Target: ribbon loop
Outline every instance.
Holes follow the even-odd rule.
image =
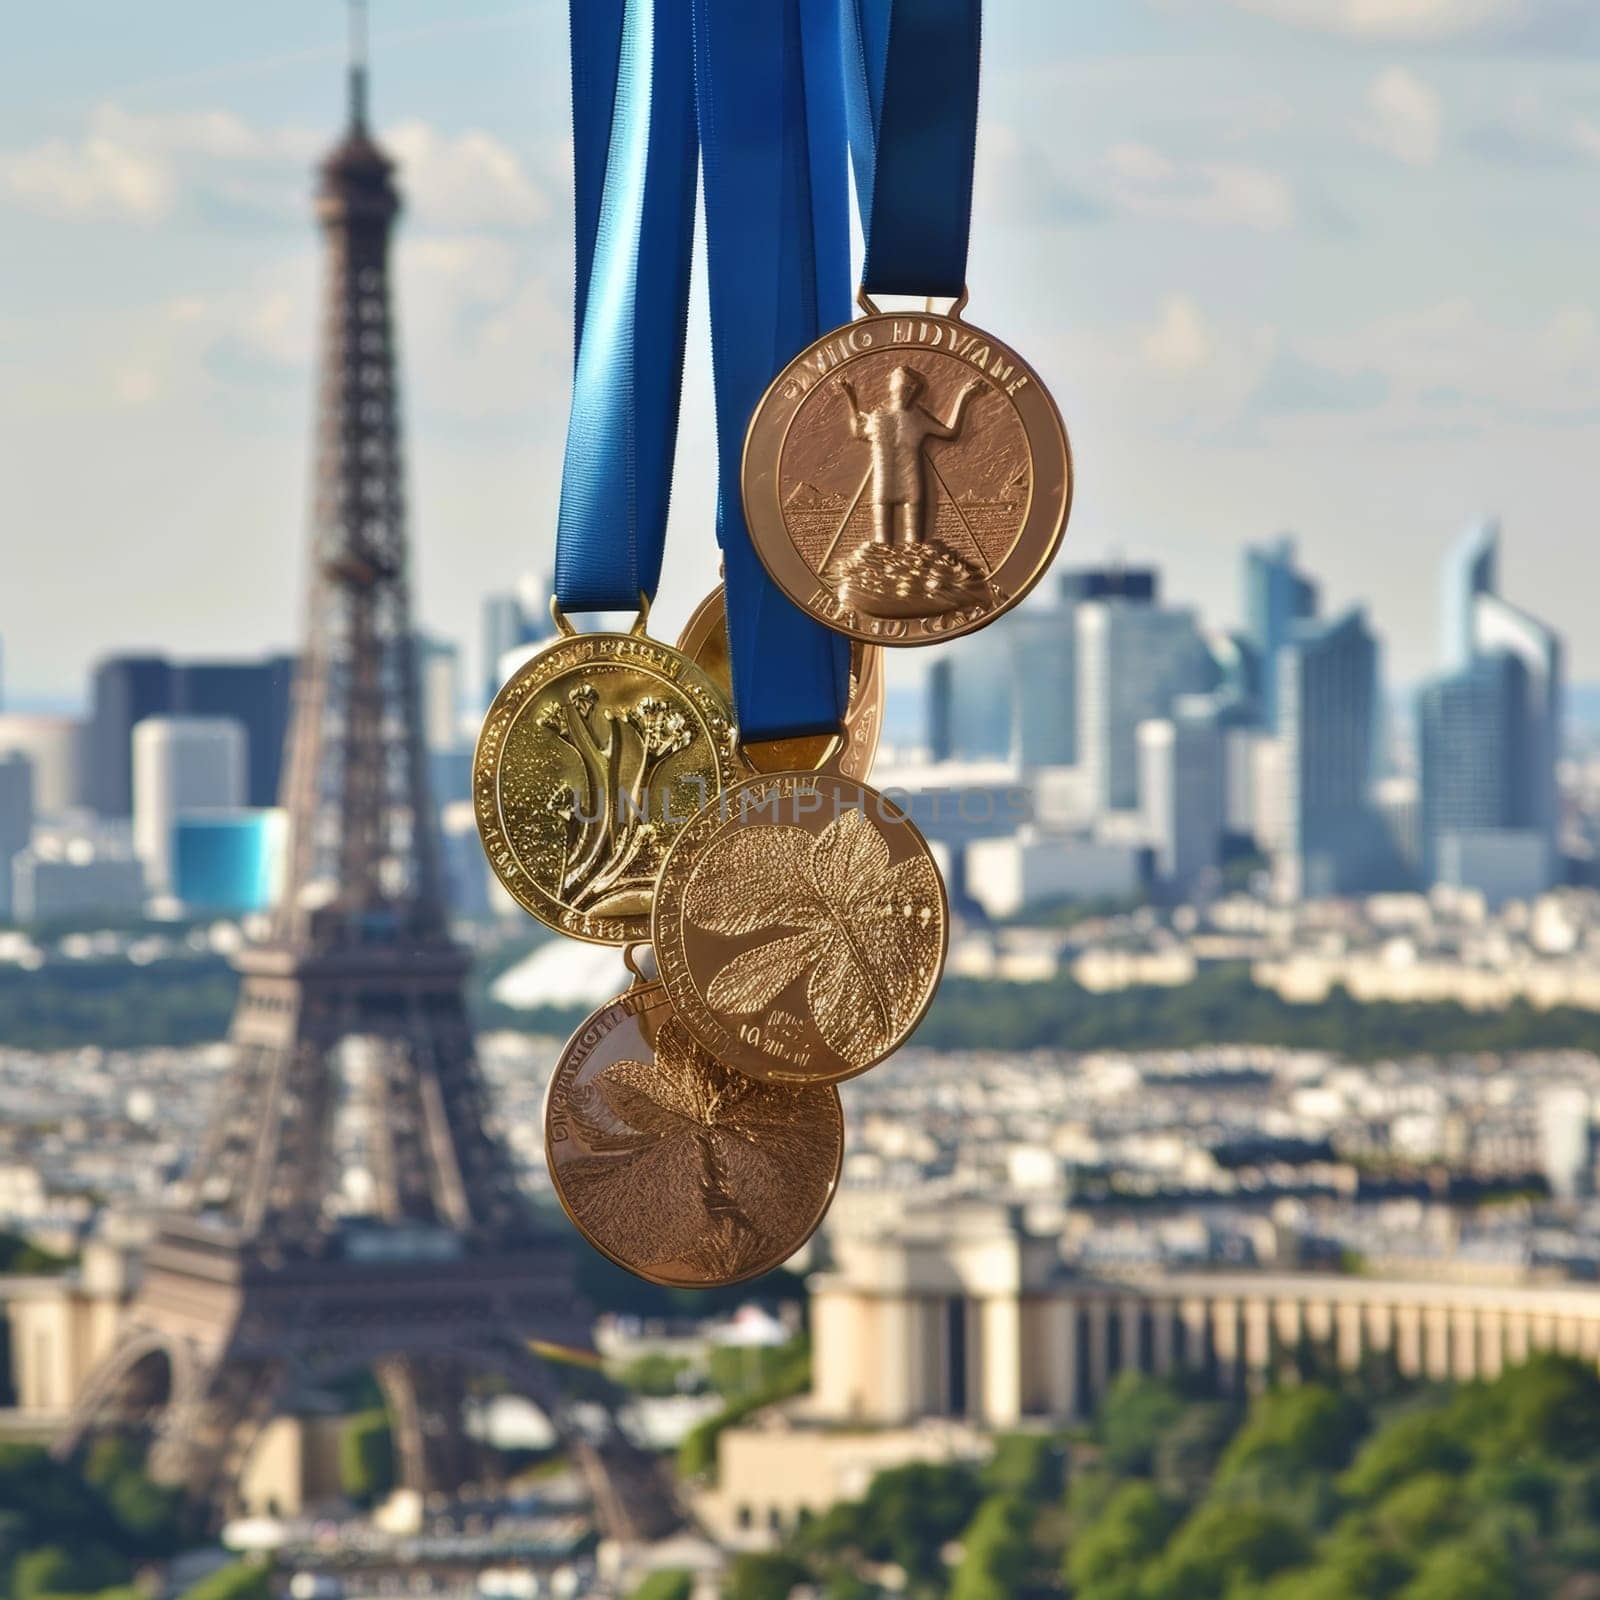
[[[843,53],[851,145],[866,242],[863,286],[868,293],[955,298],[964,294],[971,212],[979,89],[982,0],[839,0],[843,21]]]
[[[772,582],[754,549],[743,515],[740,479],[747,422],[775,373],[823,330],[849,318],[848,192],[837,0],[693,0],[696,102],[702,156],[719,456],[718,534],[724,553],[725,604],[737,720],[746,742],[821,734],[839,729],[848,693],[848,642],[801,611]]]
[[[578,344],[562,480],[555,573],[556,596],[564,610],[634,610],[659,584],[680,404],[695,200],[695,128],[688,0],[572,0]]]

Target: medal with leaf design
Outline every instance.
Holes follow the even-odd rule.
[[[709,803],[679,835],[662,865],[652,918],[653,943],[662,980],[680,1017],[702,1045],[720,1060],[770,1082],[833,1084],[859,1074],[885,1058],[909,1036],[930,1004],[942,970],[948,942],[948,910],[944,887],[928,845],[910,819],[885,796],[859,782],[829,774],[789,773],[747,780]]]
[[[645,610],[630,633],[577,633],[553,607],[561,637],[518,670],[495,697],[478,739],[473,778],[475,815],[486,854],[499,880],[527,912],[559,931],[590,942],[624,944],[647,938],[654,879],[673,836],[700,806],[743,773],[735,752],[731,710],[721,689],[683,653],[644,634]]]
[[[830,1204],[842,1162],[844,1131],[839,1095],[832,1087],[767,1084],[728,1068],[702,1049],[674,1013],[662,984],[644,981],[593,1014],[569,1041],[554,1074],[544,1113],[548,1169],[560,1203],[585,1238],[612,1261],[652,1283],[701,1289],[738,1282],[779,1267],[815,1231]]]

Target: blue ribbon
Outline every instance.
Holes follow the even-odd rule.
[[[866,243],[863,288],[867,293],[959,298],[965,291],[978,104],[982,0],[839,0],[843,19],[844,60],[851,145]]]
[[[695,199],[695,124],[689,0],[572,0],[578,331],[576,366],[562,480],[555,572],[556,597],[564,610],[634,610],[659,584],[680,402]]]
[[[749,418],[776,372],[823,331],[849,320],[848,190],[838,0],[693,0],[696,100],[702,157],[719,456],[718,536],[723,548],[725,595],[736,714],[743,739],[757,741],[837,731],[848,698],[848,641],[800,611],[773,583],[754,550],[742,511],[740,481],[743,445]]]

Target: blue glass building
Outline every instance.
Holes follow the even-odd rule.
[[[287,816],[277,808],[230,812],[211,812],[179,817],[174,826],[173,855],[173,893],[184,905],[196,910],[240,914],[269,909],[278,891],[287,845]]]

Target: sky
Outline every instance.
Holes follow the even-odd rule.
[[[1437,565],[1464,525],[1489,514],[1504,519],[1504,592],[1567,633],[1574,677],[1600,679],[1600,636],[1587,626],[1600,576],[1595,500],[1600,443],[1600,8],[1592,0],[989,0],[968,316],[1017,347],[1053,388],[1072,436],[1079,483],[1062,562],[1155,561],[1169,591],[1221,627],[1238,621],[1241,546],[1292,531],[1330,606],[1368,604],[1393,681],[1417,680],[1437,665]],[[344,17],[336,0],[222,6],[197,0],[56,0],[9,17],[0,135],[0,633],[11,702],[72,702],[96,656],[132,648],[242,655],[293,643],[301,614],[320,251],[309,211],[312,165],[343,120]],[[572,270],[565,6],[559,0],[373,0],[373,121],[399,166],[409,209],[395,246],[418,613],[426,627],[464,642],[474,682],[480,600],[550,563],[567,401]],[[708,338],[697,284],[671,534],[656,631],[668,636],[715,579]]]

